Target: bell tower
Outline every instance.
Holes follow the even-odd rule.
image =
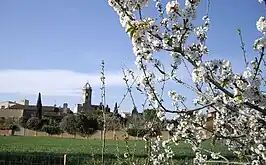
[[[83,91],[82,94],[82,101],[84,110],[87,111],[87,108],[91,107],[92,90],[92,89],[89,83],[87,82],[83,88],[82,91]]]

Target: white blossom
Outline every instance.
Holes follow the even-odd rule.
[[[180,139],[185,139],[185,142],[190,144],[192,149],[195,153],[194,164],[205,164],[208,159],[206,154],[200,148],[201,143],[206,137],[206,130],[204,130],[207,118],[203,113],[204,110],[200,109],[188,113],[186,106],[182,104],[186,98],[174,87],[168,91],[169,99],[173,107],[169,110],[164,107],[165,103],[161,97],[161,93],[159,85],[172,81],[193,91],[198,95],[194,99],[195,106],[206,106],[211,104],[215,112],[213,118],[213,131],[208,132],[214,137],[218,137],[225,140],[227,148],[238,156],[243,153],[250,153],[248,161],[254,164],[266,164],[266,130],[265,126],[266,120],[266,115],[264,111],[266,107],[266,95],[262,90],[264,71],[257,68],[259,58],[252,61],[244,71],[239,73],[233,71],[233,67],[230,61],[223,59],[216,59],[208,60],[209,49],[207,45],[208,34],[211,23],[208,14],[202,18],[202,24],[195,23],[197,12],[197,8],[200,4],[200,0],[184,0],[186,5],[182,6],[180,1],[175,0],[171,0],[164,4],[159,0],[155,0],[155,7],[158,12],[158,17],[150,18],[143,15],[141,19],[138,10],[147,7],[149,0],[108,0],[109,3],[118,15],[122,26],[128,34],[132,42],[133,52],[136,56],[135,63],[137,67],[142,73],[138,79],[137,86],[147,98],[150,105],[156,109],[156,115],[161,121],[165,121],[166,111],[178,111],[178,114],[174,114],[173,122],[169,123],[166,128],[173,133],[169,140],[164,140],[159,136],[152,140],[150,161],[154,164],[167,164],[174,154],[170,147],[172,142],[178,146]],[[255,51],[262,55],[263,51],[266,46],[266,21],[265,17],[260,17],[256,24],[258,31],[262,33],[260,37],[256,39],[253,46]],[[191,70],[191,75],[192,83],[178,81],[178,70],[182,65],[183,60],[189,64],[188,70]],[[217,153],[209,152],[212,159],[220,159],[223,153]],[[171,55],[171,62],[164,59],[164,55]],[[157,59],[157,52],[168,52],[160,54]],[[149,125],[149,129],[153,130],[153,125]],[[190,37],[194,38],[193,43],[191,43]],[[161,75],[157,76],[157,70]],[[259,0],[260,4],[264,1]],[[147,140],[146,136],[142,139]]]
[[[173,1],[169,1],[166,6],[166,11],[168,15],[172,14],[173,13],[177,13],[179,9],[180,4],[179,4],[177,0],[171,0]]]
[[[256,24],[258,31],[263,32],[261,33],[265,33],[266,31],[266,18],[264,17],[260,17]]]

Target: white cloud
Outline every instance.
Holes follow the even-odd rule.
[[[16,93],[30,95],[36,95],[36,93],[40,92],[45,95],[56,96],[80,96],[80,90],[88,80],[93,88],[100,88],[100,74],[89,74],[71,71],[69,70],[0,70],[0,93]],[[112,72],[106,73],[106,86],[124,86],[123,76],[120,70]]]
[[[101,84],[100,79],[100,73],[89,74],[67,70],[46,69],[44,70],[20,70],[8,69],[6,70],[0,70],[0,93],[17,93],[23,95],[35,95],[40,91],[43,95],[50,96],[80,96],[82,88],[88,80],[94,90],[99,89]],[[122,70],[114,70],[116,71],[106,72],[106,86],[111,87],[118,86],[124,88],[126,87],[123,79],[123,75]],[[185,80],[188,78],[184,69],[180,68],[177,76]],[[135,76],[141,75],[141,71],[133,70],[135,72]],[[161,77],[161,75],[157,73],[156,75]],[[130,78],[129,84],[132,83]]]

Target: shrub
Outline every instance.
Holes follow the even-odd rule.
[[[145,129],[133,128],[129,128],[128,130],[127,128],[127,133],[131,136],[138,137],[142,137],[148,133],[149,132]]]
[[[130,136],[139,137],[143,137],[144,135],[148,135],[150,137],[155,137],[159,135],[161,135],[161,131],[159,129],[153,130],[153,131],[149,129],[137,128],[129,128],[128,130],[127,128],[127,132]]]
[[[50,135],[58,134],[62,133],[62,131],[59,126],[45,125],[44,125],[41,130],[42,131],[48,133]]]
[[[70,134],[74,135],[78,134],[82,136],[86,136],[94,133],[99,127],[99,126],[98,122],[96,118],[90,117],[89,118],[84,115],[81,114],[77,115],[72,115],[72,114],[64,117],[60,124],[60,128],[64,131]]]
[[[2,121],[0,125],[0,129],[3,130],[7,130],[18,131],[20,130],[19,127],[15,121],[15,118],[9,118],[5,119],[6,118],[2,119]]]
[[[23,116],[19,118],[19,125],[23,127],[23,128],[27,128],[27,124],[28,118],[24,116]]]
[[[77,129],[75,128],[77,128],[76,124],[76,120],[74,115],[70,114],[70,115],[65,116],[60,123],[60,127],[62,131],[63,129],[63,131],[73,135],[76,135],[77,133]]]
[[[76,118],[76,131],[79,135],[84,136],[86,136],[92,134],[97,130],[98,126],[97,120],[91,117],[92,118],[88,118],[84,115],[77,115]]]
[[[8,126],[9,130],[15,131],[19,131],[20,130],[19,126],[15,124],[12,124]]]
[[[42,121],[37,117],[32,117],[27,121],[26,126],[26,128],[37,131],[41,129],[42,127]]]

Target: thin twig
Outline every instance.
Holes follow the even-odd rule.
[[[210,0],[208,0],[207,8],[206,15],[207,16],[209,16],[210,4]]]
[[[183,100],[181,100],[181,104],[183,105],[185,109],[188,109]]]
[[[181,58],[188,73],[190,77],[192,77],[191,73],[184,59],[182,58]]]
[[[166,79],[166,74],[162,74],[163,76],[163,80],[162,81],[163,83],[161,89],[160,99],[162,100],[164,92],[165,85],[167,80]],[[165,68],[163,64],[161,64],[162,66],[162,70],[161,68],[162,72],[166,73],[165,72]],[[159,67],[157,63],[155,61],[154,66]]]
[[[238,34],[240,38],[241,46],[240,46],[243,52],[244,60],[246,68],[247,66],[248,68],[248,64],[246,52],[245,45],[243,41],[242,32],[241,34],[241,29],[238,29]]]
[[[129,88],[127,88],[127,90],[125,94],[124,93],[123,97],[118,105],[118,110],[125,99],[129,92],[129,89],[132,89],[133,86],[136,82],[138,77],[135,77],[135,78]]]
[[[136,107],[135,101],[133,96],[132,91],[129,84],[128,85],[128,80],[127,76],[125,72],[125,70],[126,69],[122,68],[124,76],[124,80],[127,88],[129,90],[127,90],[130,96],[133,106]]]
[[[179,83],[185,87],[195,92],[200,95],[203,95],[196,90],[198,89],[196,89],[192,86],[184,82],[176,77],[171,78],[176,82]],[[167,75],[167,73],[162,70],[159,66],[155,65],[155,68],[158,69],[159,72],[164,75]]]

